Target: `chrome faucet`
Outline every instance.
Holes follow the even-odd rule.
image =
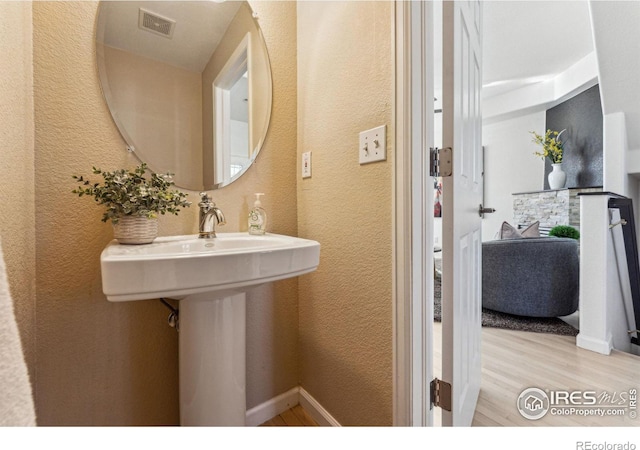
[[[223,213],[215,204],[205,191],[200,193],[201,201],[197,204],[200,208],[199,213],[199,238],[216,238],[215,227],[216,223],[220,225],[225,225],[226,221]]]

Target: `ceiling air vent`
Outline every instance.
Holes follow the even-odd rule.
[[[139,14],[139,28],[171,39],[174,29],[175,21],[144,9],[140,7]]]

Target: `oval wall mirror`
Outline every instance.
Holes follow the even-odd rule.
[[[96,47],[99,75],[104,95],[112,116],[122,136],[131,150],[155,172],[172,172],[177,186],[198,191],[220,188],[238,179],[254,161],[264,142],[271,114],[272,86],[270,63],[265,42],[256,18],[247,2],[183,1],[104,1],[99,4],[96,37]]]

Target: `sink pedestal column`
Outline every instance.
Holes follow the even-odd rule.
[[[210,293],[190,296],[180,301],[179,366],[180,417],[182,426],[244,426],[246,417],[245,331],[246,311],[245,293],[221,298],[211,298],[216,294]]]

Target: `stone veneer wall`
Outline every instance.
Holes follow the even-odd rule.
[[[580,224],[580,202],[578,197],[578,193],[595,192],[603,191],[601,187],[593,187],[589,188],[572,188],[556,190],[548,190],[513,194],[513,199],[514,221],[516,225],[527,225],[540,220],[540,227],[552,227],[558,225],[569,225],[579,228]]]

